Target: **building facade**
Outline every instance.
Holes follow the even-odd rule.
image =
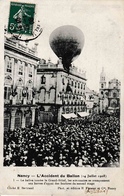
[[[70,69],[69,73],[64,69],[62,63],[61,59],[60,57],[57,64],[53,64],[49,59],[47,63],[44,59],[41,60],[37,70],[37,89],[36,102],[38,106],[37,109],[36,115],[36,119],[37,123],[48,122],[61,122],[62,118],[65,114],[72,115],[72,117],[79,112],[82,112],[86,110],[85,95],[86,78],[86,74],[82,71],[78,71],[76,67],[72,66]]]
[[[53,64],[49,59],[47,63],[44,59],[39,59],[37,56],[37,45],[36,43],[32,49],[25,45],[11,38],[5,37],[4,54],[4,130],[14,129],[18,127],[22,127],[23,128],[31,125],[38,124],[45,122],[61,122],[65,114],[71,117],[75,117],[78,113],[86,111],[85,93],[86,79],[86,73],[82,71],[77,69],[75,66],[71,66],[69,73],[63,68],[61,57],[58,61],[57,64]]]
[[[99,94],[93,90],[89,89],[86,85],[86,93],[85,91],[86,97],[86,107],[87,113],[92,114],[98,114],[99,112]]]
[[[37,52],[37,44],[31,49],[19,42],[9,38],[5,37],[4,54],[4,129],[7,130],[11,128],[12,129],[16,128],[17,127],[23,127],[31,125],[34,125],[35,117],[35,110],[36,106],[35,101],[35,95],[36,91],[35,90],[36,86],[37,64],[39,60],[40,59],[36,56]]]
[[[115,78],[111,80],[107,83],[106,79],[106,75],[104,71],[104,70],[103,68],[100,76],[100,87],[99,91],[100,99],[100,110],[101,114],[103,112],[112,113],[116,112],[120,110],[120,88],[121,84],[119,80]]]

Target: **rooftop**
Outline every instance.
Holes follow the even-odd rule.
[[[38,71],[43,70],[51,69],[56,70],[54,69],[59,70],[63,70],[64,71],[63,65],[61,61],[62,60],[57,60],[59,61],[55,64],[53,64],[49,58],[48,63],[45,59],[41,59],[39,63],[38,70],[40,70]],[[84,70],[79,69],[73,65],[72,65],[69,70],[69,73],[72,74],[73,74],[82,78],[86,79],[86,72],[82,71]]]
[[[27,53],[34,56],[37,56],[37,43],[36,45],[35,43],[33,48],[29,48],[28,45],[25,44],[25,45],[14,39],[10,38],[7,38],[5,35],[5,44],[9,45],[10,47],[14,47],[15,49],[19,49],[19,50]]]

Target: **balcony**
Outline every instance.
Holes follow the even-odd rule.
[[[23,100],[16,100],[16,104],[19,105],[23,104]]]
[[[10,100],[4,99],[4,104],[10,104],[8,105],[12,104],[12,100]]]

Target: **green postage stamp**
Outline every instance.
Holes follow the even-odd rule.
[[[12,34],[19,34],[32,35],[33,33],[33,27],[35,11],[35,4],[22,3],[12,2],[10,4],[10,9],[8,25],[8,32]]]

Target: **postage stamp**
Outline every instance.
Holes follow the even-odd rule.
[[[8,32],[12,34],[14,33],[15,34],[22,34],[29,35],[29,36],[33,34],[33,28],[35,12],[35,6],[36,8],[35,4],[22,3],[12,2],[10,4],[10,10],[8,24]]]

